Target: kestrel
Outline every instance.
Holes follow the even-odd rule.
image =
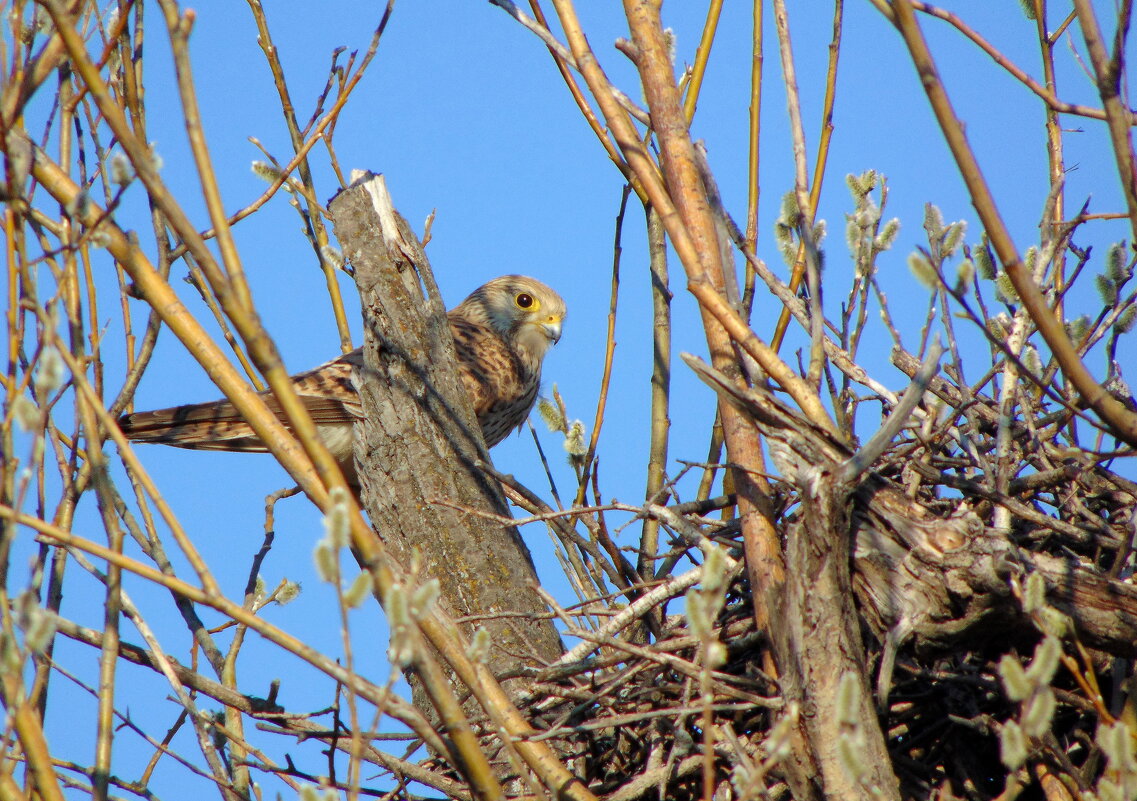
[[[509,274],[486,283],[447,314],[456,349],[460,377],[470,397],[487,446],[493,447],[524,422],[537,398],[543,359],[550,345],[558,342],[566,309],[563,299],[547,285],[530,277]],[[145,443],[160,443],[184,448],[245,452],[267,452],[266,448],[229,401],[222,400],[124,415],[117,422],[128,440]],[[351,374],[363,365],[362,351],[358,349],[292,378],[294,388],[315,423],[318,435],[343,470],[350,484],[358,484],[353,455],[352,426],[364,414]],[[261,394],[269,408],[284,419],[274,396],[269,392]]]

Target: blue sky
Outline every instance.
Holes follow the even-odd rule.
[[[431,211],[436,213],[428,254],[448,306],[491,277],[507,273],[532,274],[560,291],[570,308],[563,339],[546,360],[545,386],[558,385],[572,414],[592,426],[601,371],[621,178],[587,128],[540,41],[491,4],[441,1],[397,4],[377,57],[339,121],[334,144],[341,166],[385,173],[395,204],[419,232]],[[833,316],[851,281],[843,218],[852,206],[844,175],[876,168],[890,180],[889,216],[903,221],[894,249],[880,259],[881,274],[906,343],[914,348],[929,295],[908,273],[906,255],[923,242],[924,203],[936,203],[947,221],[968,220],[967,242],[978,241],[977,220],[898,35],[868,3],[850,3],[846,13],[832,149],[819,216],[828,221],[826,307]],[[949,91],[1020,250],[1035,242],[1047,184],[1043,107],[1037,99],[943,22],[920,18]],[[227,208],[237,210],[265,188],[249,167],[262,156],[247,140],[254,136],[284,162],[291,151],[251,16],[244,4],[203,3],[198,9],[191,45],[203,120]],[[147,446],[138,452],[227,591],[237,598],[262,537],[264,496],[289,482],[269,456],[201,453]],[[290,368],[297,372],[337,355],[337,338],[317,262],[282,194],[234,230],[258,309]],[[637,503],[644,494],[652,324],[642,214],[633,202],[625,219],[615,373],[600,448],[599,474],[605,498]],[[727,208],[741,221],[746,205],[746,113],[750,51],[749,3],[725,8],[692,132],[705,141]],[[301,121],[323,87],[332,48],[364,49],[382,10],[376,3],[275,1],[268,5],[269,22]],[[271,587],[284,575],[304,583],[300,599],[264,615],[332,654],[341,650],[333,594],[313,574],[311,550],[322,533],[318,513],[298,497],[277,506],[275,548],[261,571]],[[148,132],[164,159],[163,177],[201,228],[207,227],[156,10],[148,8]],[[782,194],[792,187],[793,163],[772,18],[768,18],[763,124],[759,255],[785,274],[771,234]],[[1123,210],[1104,124],[1067,117],[1068,204],[1074,209],[1089,197],[1094,212]],[[791,4],[791,24],[812,168],[832,14],[818,4]],[[208,399],[219,393],[168,332],[135,397],[138,410]],[[241,690],[262,696],[272,678],[283,678],[282,701],[293,710],[317,709],[332,701],[330,686],[254,640],[239,666]],[[676,360],[672,393],[671,473],[682,460],[704,461],[714,408],[713,396]],[[1032,76],[1041,76],[1033,27],[1013,2],[947,4]],[[608,75],[633,98],[641,97],[630,64],[611,44],[627,32],[615,4],[580,3],[585,29]],[[62,752],[86,760],[94,740],[93,706],[78,698],[66,711],[56,697],[47,729]],[[178,712],[173,704],[153,705],[162,690],[146,673],[123,667],[121,705],[160,734]],[[679,264],[671,259],[675,351],[706,352],[702,330]],[[544,496],[550,496],[530,435],[526,431],[495,448],[494,463]],[[382,616],[373,604],[353,615],[359,670],[384,677]],[[691,61],[706,13],[701,3],[671,2],[663,15],[676,34],[679,61]],[[102,625],[99,588],[75,569],[62,613],[93,626]],[[136,582],[127,585],[153,625],[169,620],[167,647],[186,646],[167,596]],[[100,265],[109,374],[123,363],[109,261]],[[887,364],[889,341],[875,328],[860,357],[873,376],[899,391],[906,381]],[[1101,105],[1063,42],[1058,94],[1072,102]],[[524,529],[544,579],[571,603],[539,526]],[[134,186],[118,219],[152,250],[141,187]],[[562,496],[571,495],[572,479],[558,439],[535,420]],[[132,777],[150,753],[121,732],[115,772]],[[1078,239],[1099,248],[1129,236],[1125,224],[1098,222]],[[325,202],[338,187],[319,146],[313,161],[318,193]],[[767,338],[780,308],[760,292],[754,316],[756,332]],[[94,677],[94,653],[61,643],[59,656]],[[75,529],[100,540],[93,499],[84,500]],[[165,798],[194,798],[204,785],[164,783],[154,785]],[[192,310],[209,317],[176,264],[172,281]],[[360,329],[354,284],[341,280],[357,345]],[[988,359],[984,347],[968,360],[976,379]],[[1081,292],[1074,304],[1093,314],[1097,296]],[[871,434],[875,412],[865,407],[860,425]],[[783,352],[790,358],[803,340],[795,331]],[[688,480],[679,490],[689,500],[696,485]],[[281,742],[257,740],[279,756]],[[183,733],[177,744],[190,753],[195,747]],[[1100,357],[1090,368],[1104,376]]]

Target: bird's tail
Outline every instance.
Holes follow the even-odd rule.
[[[255,435],[252,429],[240,416],[232,404],[226,401],[215,401],[123,415],[117,421],[120,429],[129,440],[142,443],[158,443],[193,449],[256,452],[265,452],[266,448]]]

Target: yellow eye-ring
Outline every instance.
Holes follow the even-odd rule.
[[[536,301],[529,293],[520,293],[515,298],[515,303],[519,308],[527,310],[536,306]]]

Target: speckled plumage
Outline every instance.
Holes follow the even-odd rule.
[[[525,420],[534,403],[539,387],[542,361],[549,345],[558,341],[566,309],[560,295],[544,284],[529,277],[513,275],[496,278],[478,289],[448,313],[461,379],[470,397],[488,447],[496,445]],[[229,402],[223,400],[124,415],[117,421],[124,434],[134,442],[159,443],[193,449],[253,452],[266,452],[266,448]],[[294,387],[314,421],[320,437],[353,483],[355,475],[352,447],[352,425],[363,413],[351,373],[362,366],[362,353],[359,349],[293,377]],[[271,410],[280,415],[279,407],[271,393],[262,395]]]

